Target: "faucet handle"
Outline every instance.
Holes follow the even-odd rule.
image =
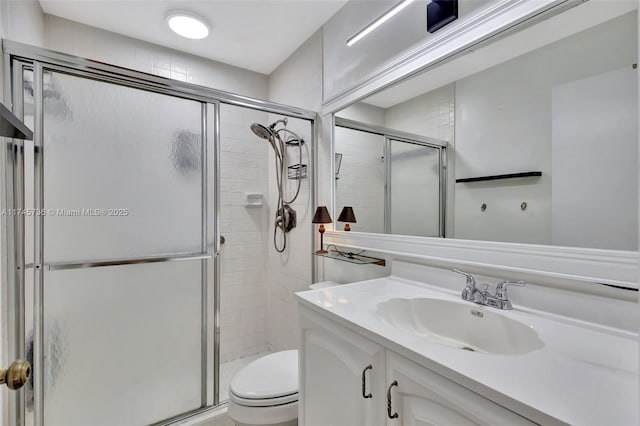
[[[475,277],[471,274],[461,271],[457,269],[452,269],[452,272],[454,272],[465,276],[467,280],[467,284],[471,284],[475,287],[476,282]]]
[[[505,280],[499,282],[496,287],[496,297],[503,300],[508,300],[507,286],[519,286],[521,287],[527,285],[523,280],[517,281],[511,281]]]

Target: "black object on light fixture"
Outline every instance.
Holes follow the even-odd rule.
[[[433,33],[452,22],[458,18],[458,0],[432,0],[427,6],[427,30],[429,33]]]
[[[326,206],[318,206],[311,222],[315,224],[320,224],[319,230],[320,234],[320,249],[315,252],[319,254],[325,254],[329,251],[324,250],[323,241],[323,235],[325,231],[324,223],[332,223],[332,220]]]
[[[344,231],[349,231],[351,230],[350,225],[350,223],[357,223],[356,218],[352,207],[350,206],[345,206],[342,210],[337,220],[337,221],[341,222],[345,222]]]

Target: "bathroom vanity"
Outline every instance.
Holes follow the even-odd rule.
[[[394,262],[392,276],[325,289],[297,293],[301,328],[300,373],[300,424],[305,426],[326,425],[362,426],[387,425],[448,424],[523,425],[527,424],[638,425],[638,335],[517,306],[512,310],[500,310],[461,300],[460,293],[404,276],[401,262]]]

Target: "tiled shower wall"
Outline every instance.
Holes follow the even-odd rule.
[[[273,235],[275,211],[277,204],[276,170],[272,152],[269,152],[269,219],[267,229],[267,242],[266,246],[268,261],[268,290],[269,322],[268,335],[272,350],[280,350],[297,348],[297,316],[293,294],[298,291],[307,289],[311,281],[311,220],[314,212],[311,205],[311,167],[310,160],[311,138],[309,122],[290,118],[288,128],[295,132],[305,140],[302,156],[302,163],[308,165],[307,178],[301,180],[300,194],[291,206],[297,213],[297,227],[287,234],[287,249],[282,253],[277,253],[273,245]],[[290,199],[295,193],[298,180],[287,179],[285,171],[286,198]],[[292,146],[287,149],[287,164],[297,164],[299,156],[298,148]],[[278,116],[270,115],[270,122],[277,120]],[[282,235],[278,231],[278,238]]]
[[[266,205],[268,169],[272,159],[271,149],[267,141],[257,138],[250,130],[250,123],[267,123],[267,113],[226,105],[221,105],[221,195],[221,233],[225,238],[220,257],[221,272],[220,301],[220,325],[221,329],[220,352],[222,363],[239,358],[267,351],[269,347],[267,337],[267,257],[264,249],[270,245],[270,225],[271,209]],[[258,207],[246,207],[245,193],[257,193],[265,195],[265,205]]]

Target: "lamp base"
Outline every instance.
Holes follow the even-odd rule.
[[[314,253],[319,254],[328,254],[328,251],[323,249],[319,250],[318,250]]]

